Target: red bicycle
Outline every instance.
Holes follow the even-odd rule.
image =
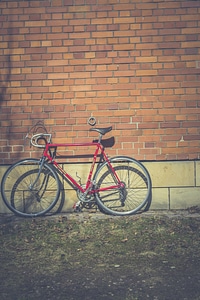
[[[134,214],[149,206],[151,199],[151,181],[149,173],[142,163],[130,157],[120,156],[109,158],[105,151],[106,143],[110,139],[104,140],[103,136],[112,130],[112,127],[100,128],[92,127],[89,131],[96,131],[99,135],[98,139],[88,143],[52,143],[52,135],[46,132],[33,134],[30,138],[31,144],[36,147],[43,148],[43,153],[41,159],[36,159],[30,158],[22,160],[10,166],[5,173],[2,179],[1,188],[1,192],[3,200],[8,208],[17,215],[27,217],[35,217],[43,215],[52,210],[58,201],[61,190],[61,178],[64,178],[77,192],[78,201],[75,205],[76,210],[82,207],[90,207],[95,204],[104,213],[112,215],[125,216]],[[91,164],[87,178],[84,184],[72,177],[62,166],[59,160],[63,155],[58,154],[60,150],[71,149],[71,147],[79,148],[82,147],[93,147],[94,151]],[[93,126],[96,124],[96,120],[92,116],[88,123]],[[67,154],[65,157],[71,158]],[[72,154],[72,158],[77,157]]]

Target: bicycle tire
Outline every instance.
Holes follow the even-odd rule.
[[[18,162],[8,168],[4,175],[2,179],[1,188],[1,192],[3,200],[7,207],[14,213],[19,216],[26,217],[36,217],[41,216],[45,214],[51,210],[56,204],[59,198],[60,192],[60,182],[58,176],[56,172],[50,164],[44,163],[42,170],[36,183],[32,189],[30,184],[33,184],[37,178],[40,166],[40,160],[36,159],[26,159]]]
[[[97,204],[101,209],[104,213],[112,215],[123,216],[132,215],[137,213],[151,202],[151,179],[149,174],[147,170],[142,163],[136,160],[129,157],[119,156],[121,157],[115,157],[110,159],[110,161],[121,182],[125,183],[125,188],[108,189],[103,191],[99,190],[102,188],[108,188],[113,185],[117,185],[116,179],[107,162],[103,163],[96,172],[94,180],[96,183],[96,189],[98,190],[95,194]]]
[[[16,198],[15,195],[17,192],[19,195],[19,190],[21,185],[24,184],[21,182],[26,182],[30,180],[27,178],[33,178],[37,176],[38,172],[38,170],[30,170],[22,175],[15,183],[12,189],[10,198],[11,200],[11,205],[15,210],[19,211],[19,207],[21,208],[22,207],[20,201],[19,203],[19,198]],[[23,212],[27,211],[28,208],[36,206],[35,211],[37,211],[37,215],[34,216],[40,216],[45,214],[51,210],[52,210],[52,214],[55,207],[57,210],[56,204],[58,203],[58,199],[56,202],[53,202],[53,207],[51,202],[48,202],[48,200],[46,197],[46,203],[43,198],[43,202],[39,201],[29,202],[23,203],[23,207]],[[48,177],[53,175],[46,173],[48,172],[47,170],[43,170],[41,171],[44,177],[43,183],[46,187],[49,179],[50,178]],[[43,190],[42,196],[41,194],[40,199],[42,199],[42,197],[46,191],[45,187]],[[31,213],[31,217],[33,217],[33,209]],[[41,206],[42,210],[38,210]],[[32,193],[34,192],[36,191],[32,191]],[[26,200],[30,200],[30,197],[29,199]],[[21,212],[22,210],[22,209],[20,209]],[[33,197],[32,198],[34,201]]]

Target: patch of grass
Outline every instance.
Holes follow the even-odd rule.
[[[165,216],[131,217],[98,219],[82,218],[82,221],[58,216],[53,218],[19,219],[1,224],[0,268],[1,299],[29,300],[34,299],[70,299],[113,299],[120,300],[161,299],[175,299],[196,300],[200,299],[199,285],[200,253],[199,246],[200,218],[169,218]]]

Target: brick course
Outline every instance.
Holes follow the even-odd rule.
[[[99,127],[113,125],[113,134],[116,138],[116,145],[110,153],[130,155],[142,160],[199,159],[200,119],[200,1],[136,0],[75,0],[11,1],[0,1],[0,21],[2,25],[0,29],[0,123],[1,127],[0,138],[0,163],[4,164],[20,158],[36,155],[24,143],[24,138],[30,127],[40,119],[44,120],[48,130],[55,133],[55,141],[89,141],[96,135],[87,133],[87,118],[92,115],[96,117]]]

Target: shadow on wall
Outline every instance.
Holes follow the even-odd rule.
[[[2,58],[3,62],[1,62],[2,67],[0,69],[0,102],[3,102],[7,93],[8,84],[10,80],[11,72],[11,61],[10,54],[6,55],[3,55]]]
[[[6,49],[6,53],[3,53],[5,54],[1,56],[0,67],[0,104],[5,100],[6,100],[7,89],[10,81],[11,75],[11,69],[12,65],[11,60],[11,48],[12,42],[13,30],[11,26],[8,31],[9,33],[8,38],[9,36],[8,44],[8,48]]]
[[[9,128],[6,124],[10,122],[11,116],[11,109],[12,108],[7,105],[7,101],[10,100],[11,94],[10,96],[9,88],[11,79],[12,61],[13,34],[14,34],[12,26],[12,20],[7,19],[6,21],[1,24],[7,29],[7,34],[3,36],[3,46],[5,43],[6,47],[1,49],[3,53],[0,56],[0,129],[0,137],[1,143],[4,147],[8,147],[9,141],[9,131],[8,133]],[[6,158],[8,158],[8,155],[4,153],[5,148],[1,154],[1,156],[0,163],[4,163]],[[9,19],[10,16],[5,17]]]
[[[1,107],[3,101],[6,101],[8,98],[9,100],[8,89],[11,78],[12,62],[12,56],[13,40],[15,32],[13,25],[13,14],[14,16],[13,8],[9,8],[10,12],[10,14],[4,16],[4,22],[2,22],[2,25],[3,29],[7,30],[7,34],[5,34],[4,33],[2,41],[8,46],[5,48],[3,48],[3,54],[0,58],[0,105]]]

